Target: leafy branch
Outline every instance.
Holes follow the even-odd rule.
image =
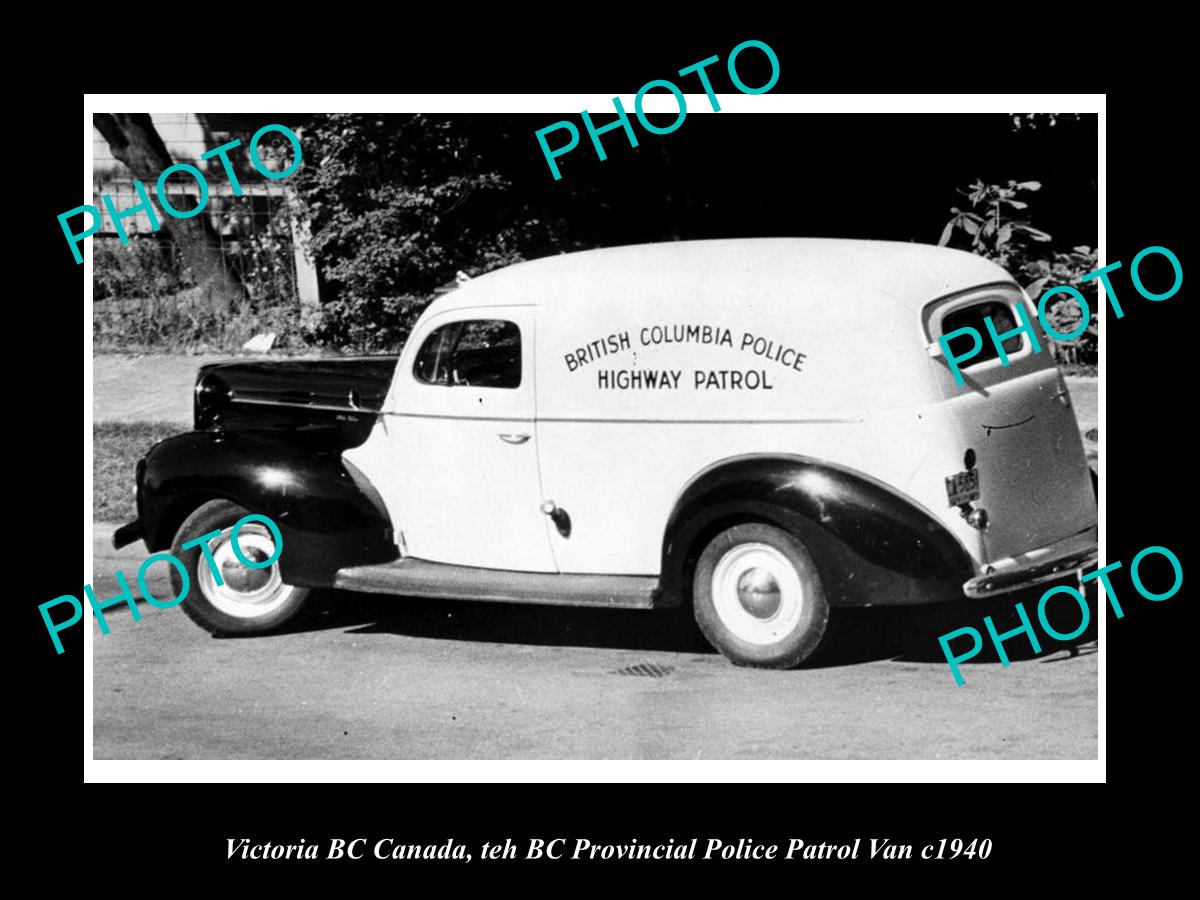
[[[977,178],[967,190],[958,190],[970,203],[969,209],[951,208],[952,217],[946,224],[938,242],[939,246],[949,246],[959,233],[970,240],[970,250],[1007,268],[1014,259],[1023,256],[1031,243],[1049,243],[1051,235],[1031,225],[1027,218],[1028,202],[1019,198],[1023,194],[1035,192],[1042,188],[1039,181],[1008,181],[1006,185],[986,184]]]

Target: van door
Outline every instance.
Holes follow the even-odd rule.
[[[454,310],[427,320],[410,339],[415,352],[402,355],[385,415],[395,477],[389,480],[385,500],[408,554],[421,559],[474,567],[539,572],[556,572],[541,500],[535,418],[533,306]]]
[[[986,511],[989,522],[981,534],[984,562],[994,562],[1037,550],[1097,525],[1095,494],[1068,389],[1039,330],[1040,353],[1034,350],[1028,334],[1015,335],[1003,343],[1011,364],[1004,366],[985,328],[983,317],[990,316],[999,334],[1017,328],[1016,305],[1022,303],[1029,319],[1037,329],[1036,311],[1015,286],[1000,285],[977,289],[944,299],[926,308],[926,325],[931,341],[964,327],[977,328],[984,340],[979,355],[961,364],[965,383],[958,387],[944,356],[934,358],[947,410],[962,443],[962,451],[972,450],[978,475],[978,499],[973,505]],[[948,483],[948,493],[971,482],[967,477]],[[972,344],[970,335],[960,336],[967,348],[951,347],[953,352],[964,353]],[[958,473],[945,472],[948,480]]]

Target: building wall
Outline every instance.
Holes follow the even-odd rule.
[[[174,159],[178,162],[197,162],[203,152],[230,139],[227,134],[208,134],[196,113],[151,113],[152,121]],[[98,175],[128,176],[128,171],[123,164],[114,158],[107,143],[97,129],[93,128],[93,170]]]

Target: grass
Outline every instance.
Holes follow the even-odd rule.
[[[180,425],[160,423],[115,424],[111,423],[93,426],[93,520],[124,524],[137,516],[133,493],[136,463],[155,443],[187,429]]]
[[[93,313],[93,347],[95,353],[188,353],[207,352],[226,353],[239,351],[245,342],[259,333],[276,333],[275,348],[302,350],[309,348],[300,334],[300,306],[252,308],[245,302],[228,311],[199,308],[171,298],[128,301],[106,301],[96,304]]]

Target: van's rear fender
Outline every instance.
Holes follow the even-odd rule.
[[[209,499],[229,499],[270,518],[279,526],[284,545],[280,558],[281,576],[292,585],[330,586],[339,567],[389,561],[398,557],[389,516],[374,486],[337,452],[321,452],[259,435],[201,431],[178,435],[156,445],[139,467],[138,488],[139,520],[148,550],[166,550],[186,516]]]
[[[661,574],[665,605],[684,601],[696,559],[716,533],[742,521],[763,521],[787,530],[805,543],[815,558],[829,603],[838,606],[906,605],[962,598],[962,584],[975,573],[971,559],[961,544],[939,521],[892,489],[860,473],[823,462],[790,455],[748,455],[720,462],[698,475],[681,494],[671,514],[665,532]]]

